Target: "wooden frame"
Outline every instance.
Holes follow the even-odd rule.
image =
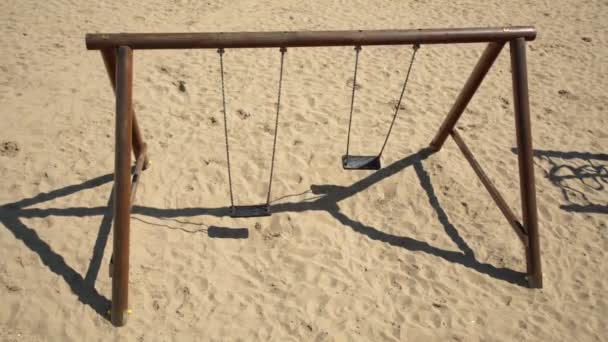
[[[439,151],[448,137],[451,136],[523,244],[526,254],[527,276],[529,287],[542,288],[542,276],[533,162],[532,141],[528,92],[526,53],[526,41],[536,39],[536,30],[532,27],[507,27],[499,28],[432,29],[422,30],[283,32],[191,33],[109,34],[86,34],[87,49],[100,50],[116,97],[116,143],[114,193],[114,237],[112,263],[112,298],[111,319],[113,324],[120,326],[126,324],[128,309],[129,242],[130,216],[140,175],[148,163],[146,145],[143,140],[132,104],[133,60],[133,49],[249,48],[378,45],[422,44],[489,43],[430,145],[432,151]],[[521,203],[523,216],[520,222],[479,164],[455,128],[456,123],[506,43],[510,45],[515,122],[515,129],[517,140]],[[132,151],[136,159],[135,170],[131,173],[131,155]]]

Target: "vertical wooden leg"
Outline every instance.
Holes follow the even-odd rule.
[[[114,92],[116,92],[116,49],[106,49],[100,51],[101,53],[108,76],[109,79]],[[131,115],[133,116],[132,127],[132,137],[133,151],[135,158],[139,158],[142,151],[145,151],[145,143],[138,124],[136,115],[133,109]],[[149,163],[147,155],[145,155],[144,166],[143,168],[146,169]]]
[[[430,148],[434,151],[439,151],[454,128],[461,115],[477,90],[499,54],[504,44],[503,42],[492,42],[487,46],[453,105],[437,133],[430,144]]]
[[[528,88],[526,53],[525,49],[526,45],[525,39],[520,38],[510,41],[510,48],[515,118],[517,140],[521,198],[522,204],[523,225],[528,235],[529,243],[526,249],[527,273],[529,286],[533,288],[542,288],[542,277],[538,223],[533,162],[533,155]]]
[[[132,93],[133,59],[131,47],[122,46],[117,50],[116,69],[116,134],[115,169],[115,183],[113,245],[113,252],[114,264],[112,282],[112,296],[111,319],[112,323],[117,326],[126,325],[128,310],[129,255],[130,221],[131,163],[132,129]]]

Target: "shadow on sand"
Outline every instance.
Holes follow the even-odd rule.
[[[315,211],[323,211],[328,213],[343,225],[374,240],[411,251],[426,253],[463,266],[496,279],[523,286],[525,285],[524,273],[479,262],[471,249],[450,222],[436,195],[429,176],[421,163],[432,154],[429,150],[423,149],[418,152],[397,161],[348,186],[322,185],[311,185],[312,192],[317,196],[309,201],[271,204],[272,213]],[[101,315],[107,318],[106,311],[110,305],[110,300],[96,291],[95,284],[100,268],[112,223],[112,191],[107,206],[95,207],[46,208],[42,209],[29,207],[84,190],[94,188],[112,181],[114,176],[108,174],[87,181],[0,206],[0,222],[19,240],[32,251],[36,253],[49,270],[60,276],[66,281],[82,303],[88,305]],[[386,233],[376,228],[362,223],[345,215],[340,211],[339,202],[354,195],[387,178],[397,174],[409,167],[413,167],[421,185],[445,232],[458,247],[460,251],[445,250],[415,239]],[[102,216],[89,267],[84,277],[67,264],[62,256],[55,252],[34,230],[23,223],[21,218],[39,218],[49,216],[70,216],[75,217]],[[190,208],[165,209],[134,205],[132,213],[162,219],[207,215],[212,216],[226,216],[229,212],[230,207],[204,208],[200,207]],[[218,238],[245,239],[249,236],[248,230],[243,228],[236,229],[223,227],[205,227],[193,232],[206,231],[209,237]]]
[[[569,151],[540,150],[535,149],[534,156],[539,159],[546,161],[549,165],[549,169],[544,171],[547,179],[554,185],[559,188],[566,203],[560,206],[561,209],[572,212],[604,214],[608,214],[608,204],[593,203],[589,198],[588,195],[584,190],[591,191],[606,191],[608,183],[608,154],[583,152]],[[573,165],[576,160],[584,161],[584,165],[578,166]],[[513,148],[512,152],[517,154],[517,149]],[[574,182],[576,182],[577,187],[573,187]]]

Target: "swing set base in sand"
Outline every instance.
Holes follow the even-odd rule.
[[[430,145],[430,151],[439,151],[447,138],[451,136],[523,244],[526,258],[526,277],[530,288],[542,288],[542,279],[534,173],[526,58],[526,41],[535,40],[536,30],[532,27],[505,27],[497,28],[422,29],[412,30],[264,32],[200,33],[86,34],[86,45],[88,50],[100,50],[116,97],[116,138],[114,192],[111,319],[114,325],[121,326],[127,323],[130,226],[130,215],[141,173],[148,165],[147,150],[133,108],[132,94],[133,74],[133,49],[217,49],[223,53],[224,49],[249,48],[280,48],[283,55],[286,48],[303,47],[387,45],[413,45],[473,43],[488,43],[487,46]],[[518,219],[481,167],[454,127],[502,49],[508,42],[510,49],[515,126],[518,154],[522,220]],[[378,169],[381,162],[370,155],[373,166],[359,156],[345,155],[342,166],[346,169]],[[236,210],[232,202],[233,216],[257,216],[270,214],[268,206],[250,206],[249,210]],[[135,167],[132,172],[131,152],[135,155]]]

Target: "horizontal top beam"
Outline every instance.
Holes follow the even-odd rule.
[[[119,33],[113,34],[99,33],[86,35],[86,45],[88,50],[97,50],[127,46],[133,49],[189,49],[246,48],[295,47],[377,45],[441,44],[460,43],[474,43],[504,41],[520,38],[533,41],[537,35],[534,27],[526,26],[515,26],[513,27],[487,28],[460,28],[440,29],[345,31],[297,31],[275,32],[232,32],[188,33]]]

